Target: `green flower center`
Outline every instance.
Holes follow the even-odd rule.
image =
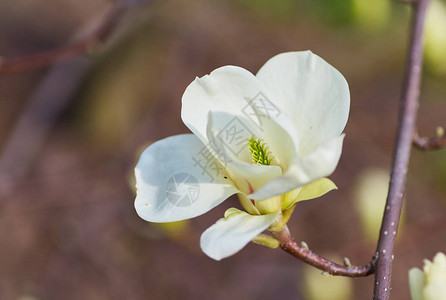
[[[275,159],[270,151],[268,151],[269,147],[261,138],[256,139],[253,135],[248,141],[248,148],[250,152],[252,159],[253,163],[260,165],[270,165],[272,160]]]

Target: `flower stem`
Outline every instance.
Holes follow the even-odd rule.
[[[392,262],[394,257],[393,253],[402,206],[405,183],[413,137],[415,134],[415,128],[417,112],[419,104],[418,100],[420,89],[420,85],[422,66],[422,54],[423,50],[422,46],[425,15],[429,0],[419,0],[411,3],[413,10],[413,19],[408,61],[407,62],[400,107],[396,145],[394,152],[391,176],[388,195],[380,232],[377,248],[378,258],[376,268],[374,290],[374,300],[385,300],[389,299],[391,287]]]
[[[271,231],[272,235],[280,242],[280,247],[285,251],[297,258],[319,269],[332,275],[338,275],[352,277],[363,277],[374,273],[375,260],[373,260],[368,265],[362,266],[346,266],[335,263],[313,252],[307,247],[299,245],[292,237],[286,224],[280,231],[275,232]]]

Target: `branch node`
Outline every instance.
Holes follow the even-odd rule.
[[[436,132],[435,136],[431,137],[421,137],[416,133],[413,138],[413,144],[417,149],[426,151],[431,150],[438,150],[442,149],[446,147],[446,138],[444,128],[440,126],[436,127]]]
[[[437,126],[436,131],[436,136],[437,138],[441,138],[445,135],[445,131],[443,127],[441,126]]]
[[[348,267],[352,267],[351,261],[350,261],[348,257],[344,257],[343,261],[344,265],[344,266]]]

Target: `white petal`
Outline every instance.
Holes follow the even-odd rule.
[[[243,168],[246,174],[235,174],[245,178],[242,181],[251,179],[243,177],[247,174],[259,174],[259,166],[251,164],[251,157],[247,145],[247,140],[253,136],[263,139],[276,159],[276,163],[287,169],[298,147],[297,142],[297,133],[293,121],[287,116],[287,112],[279,110],[275,104],[276,100],[265,88],[261,82],[251,73],[243,68],[232,66],[226,66],[215,70],[209,75],[198,78],[187,87],[182,99],[182,119],[192,132],[196,134],[205,145],[209,144],[225,154],[227,161],[245,164],[241,167],[228,164],[228,168],[235,173],[239,173],[237,169]]]
[[[135,170],[137,194],[135,202],[136,211],[141,218],[151,222],[171,222],[195,217],[208,211],[222,202],[230,196],[238,191],[230,179],[225,179],[229,175],[216,160],[206,152],[207,150],[197,137],[191,134],[168,137],[153,144],[143,151]]]
[[[347,82],[341,73],[321,58],[310,51],[290,52],[277,55],[266,62],[256,75],[264,84],[270,93],[274,95],[278,106],[289,114],[295,123],[299,136],[299,155],[304,156],[313,150],[322,143],[342,133],[347,121],[350,103],[349,89]]]
[[[252,239],[265,230],[273,223],[279,214],[279,213],[257,216],[250,215],[247,213],[231,208],[225,214],[225,218],[222,218],[204,232],[201,237],[200,244],[204,253],[216,260],[220,260],[234,254],[240,250],[252,240]]]
[[[210,111],[208,114],[207,135],[209,141],[212,146],[210,148],[214,155],[214,156],[218,158],[226,169],[239,190],[249,195],[254,190],[261,188],[265,183],[272,179],[282,175],[282,167],[275,165],[260,165],[249,163],[237,158],[236,156],[231,155],[231,153],[225,145],[224,140],[218,138],[218,132],[213,131],[214,117]],[[247,143],[243,144],[245,152],[249,152]],[[281,127],[271,126],[271,128],[277,129]],[[288,150],[296,148],[291,145]],[[247,158],[248,162],[251,158]],[[217,118],[219,114],[217,111]]]
[[[248,197],[257,200],[266,199],[270,197],[288,192],[321,178],[329,176],[335,169],[338,163],[342,150],[342,143],[345,135],[343,134],[330,140],[326,143],[320,146],[308,155],[303,157],[296,157],[289,169],[284,175],[270,181],[260,189]]]

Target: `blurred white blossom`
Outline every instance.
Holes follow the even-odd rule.
[[[414,268],[409,271],[409,278],[412,300],[442,300],[446,299],[446,256],[441,252],[436,254],[432,262],[426,259],[424,261],[424,267],[422,272],[419,268]]]

